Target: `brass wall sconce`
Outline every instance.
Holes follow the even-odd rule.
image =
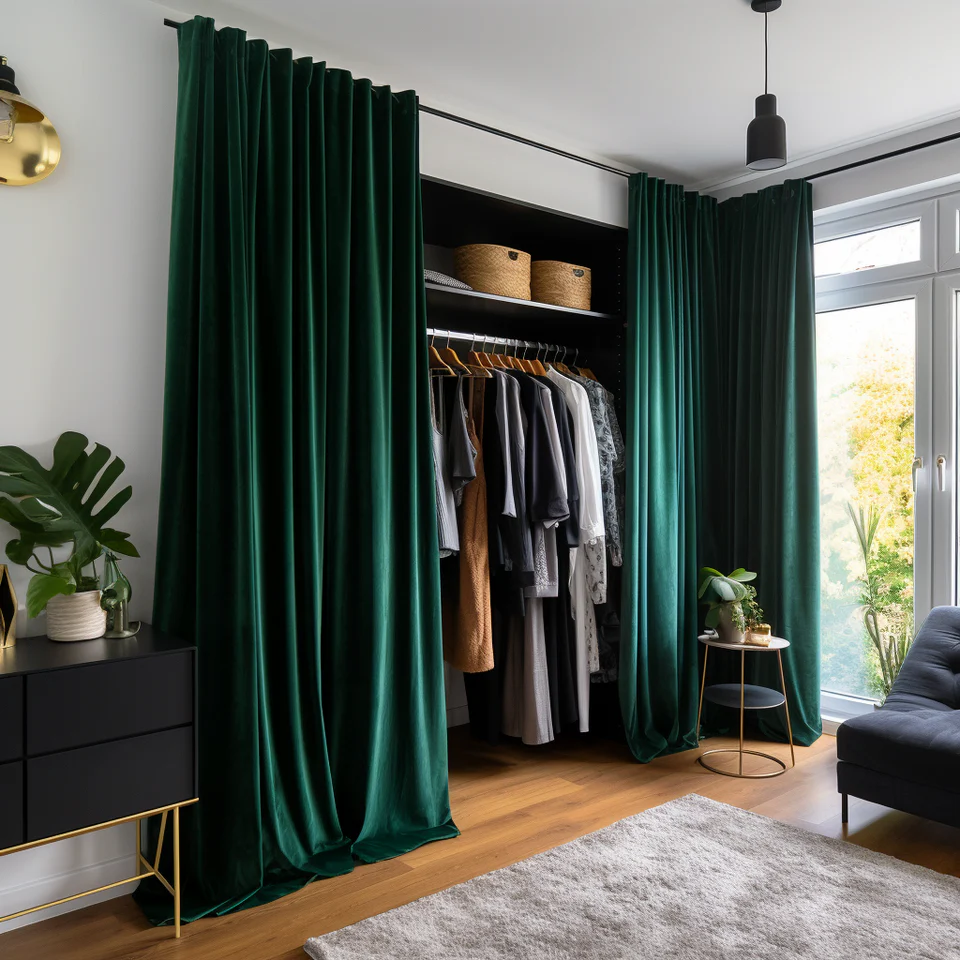
[[[61,150],[60,140],[53,125],[41,110],[20,96],[13,69],[8,66],[6,57],[0,56],[0,184],[15,185],[29,185],[43,179],[53,172],[60,160]]]

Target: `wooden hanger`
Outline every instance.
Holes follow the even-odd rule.
[[[429,356],[429,367],[431,376],[456,376],[456,373],[444,361],[433,344],[434,337],[432,334],[428,350]]]
[[[491,358],[485,349],[486,343],[486,337],[484,337],[483,342],[484,351],[479,352],[474,349],[474,344],[471,344],[471,350],[468,356],[468,363],[488,369],[493,366]]]
[[[481,360],[481,356],[475,349],[475,341],[471,341],[471,348],[468,354],[467,363],[472,375],[479,378],[492,378],[493,376],[487,364]]]
[[[563,360],[557,360],[555,359],[552,364],[555,370],[561,373],[570,374],[570,370],[563,362]],[[568,351],[566,347],[562,347],[563,352],[562,357],[564,360]],[[557,347],[558,353],[561,347]]]
[[[518,363],[521,370],[526,373],[532,373],[532,369],[525,355],[527,347],[527,344],[524,340],[523,353],[517,357],[516,352],[519,347],[515,347],[515,358]]]
[[[593,381],[597,381],[596,377],[589,368],[581,367],[576,367],[579,350],[576,348],[573,364],[573,368],[579,376]]]
[[[534,375],[545,376],[548,372],[539,358],[541,345],[538,341],[537,346],[537,353],[531,363]]]
[[[448,366],[454,374],[471,376],[472,374],[468,367],[462,362],[457,354],[450,346],[450,332],[448,329],[447,334],[447,342],[445,347],[439,349],[438,353],[441,358]]]
[[[511,366],[505,354],[497,353],[492,353],[492,360],[494,365],[502,369],[509,369]],[[496,345],[498,338],[494,337],[494,349],[496,349]]]

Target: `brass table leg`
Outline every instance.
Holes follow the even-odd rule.
[[[792,734],[792,729],[789,711],[788,698],[785,683],[785,679],[782,661],[782,654],[778,648],[777,653],[781,682],[781,686],[784,698],[784,704],[791,755],[792,766],[795,766],[795,761],[794,744]]]
[[[742,778],[743,772],[744,734],[745,698],[745,650],[741,650],[741,669],[740,712],[739,737],[739,774]]]
[[[173,883],[174,889],[175,939],[180,937],[181,902],[180,893],[180,807],[176,806],[173,812],[173,853],[174,861],[173,866],[174,874]]]
[[[696,737],[699,744],[700,737],[702,708],[707,670],[707,663],[710,646],[705,644],[704,649],[704,662],[701,686],[698,710],[696,730]]]

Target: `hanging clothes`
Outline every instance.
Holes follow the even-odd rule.
[[[577,478],[572,419],[562,391],[548,379],[541,379],[540,383],[550,391],[564,469],[569,517],[558,525],[556,533],[558,547],[557,560],[559,589],[556,598],[544,600],[545,632],[548,638],[547,651],[553,721],[555,732],[565,727],[579,728],[579,715],[576,674],[576,633],[570,605],[569,582],[569,551],[579,545],[579,487]]]
[[[436,378],[431,385],[431,410],[432,414],[434,465],[439,546],[439,554],[441,558],[447,557],[459,551],[459,537],[454,494],[450,479],[446,451],[447,446],[444,428],[446,419],[443,401],[443,378]],[[434,389],[439,392],[439,402],[434,396]]]
[[[471,378],[466,382],[470,399],[466,412],[465,435],[474,453],[473,466],[474,479],[461,490],[459,590],[452,611],[444,610],[444,657],[451,665],[465,673],[476,673],[492,670],[494,666],[493,636],[490,587],[490,560],[488,536],[487,489],[483,452],[485,379]],[[463,406],[462,393],[465,384],[462,380],[458,385],[459,405]]]
[[[614,437],[614,424],[616,420],[616,414],[608,398],[608,391],[598,382],[584,377],[573,375],[571,379],[583,386],[588,398],[597,440],[606,546],[610,555],[611,563],[615,566],[622,566],[621,528],[617,507],[616,474],[619,455]],[[604,603],[605,598],[595,602]],[[615,429],[619,435],[619,424]]]
[[[527,497],[531,539],[534,552],[534,583],[524,588],[525,604],[523,623],[522,684],[507,685],[511,695],[522,695],[521,735],[524,743],[537,744],[548,742],[554,738],[542,598],[556,591],[556,538],[547,534],[554,533],[556,525],[569,516],[564,472],[554,453],[560,442],[551,432],[551,424],[555,422],[551,396],[538,382],[536,378],[524,372],[511,371],[507,374],[519,388],[525,435],[524,453],[525,457],[524,486]],[[505,704],[505,733],[516,735],[516,712],[510,704]],[[553,592],[550,583],[551,567],[554,578]],[[508,652],[508,656],[516,660],[516,655]]]
[[[449,663],[463,671],[472,730],[492,743],[502,734],[532,745],[548,743],[564,728],[589,729],[591,675],[598,683],[616,678],[617,621],[607,582],[607,564],[619,565],[621,544],[618,477],[622,480],[623,449],[612,395],[596,381],[550,369],[540,376],[519,367],[489,367],[489,380],[475,364],[475,376],[459,379],[435,426],[445,445],[440,453],[452,499],[457,503],[459,557],[444,566],[444,655]]]
[[[589,731],[590,674],[600,668],[593,593],[605,592],[606,572],[602,496],[596,435],[587,394],[582,386],[551,368],[547,375],[562,391],[573,420],[577,475],[581,497],[579,545],[570,551],[570,577],[571,609],[576,625],[577,684],[579,723],[581,732]]]
[[[467,417],[463,396],[464,377],[460,375],[457,379],[448,416],[447,453],[450,482],[455,501],[458,506],[462,503],[463,490],[476,476],[475,459],[478,452],[468,432]]]

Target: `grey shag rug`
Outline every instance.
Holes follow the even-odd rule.
[[[304,949],[314,960],[469,960],[573,958],[584,960],[851,960],[944,960],[960,957],[960,881],[841,841],[824,837],[691,794],[528,859],[308,942]]]

